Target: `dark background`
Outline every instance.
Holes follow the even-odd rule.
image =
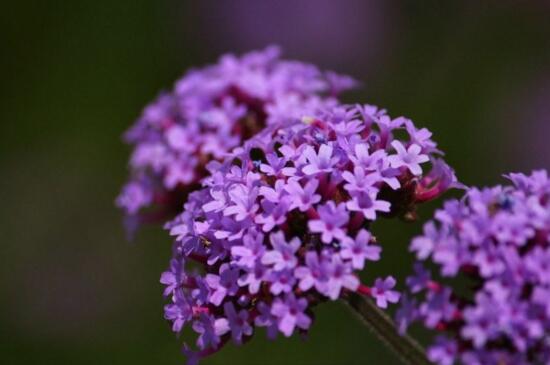
[[[119,137],[160,89],[167,88],[189,67],[215,61],[221,52],[240,52],[274,43],[283,46],[286,57],[304,60],[351,75],[363,81],[363,89],[347,97],[349,101],[374,103],[389,109],[391,116],[405,115],[431,130],[463,182],[478,185],[500,183],[502,173],[550,166],[550,3],[541,1],[300,1],[210,1],[76,0],[68,1],[12,1],[1,9],[0,188],[0,361],[4,364],[183,364],[179,343],[163,320],[160,278],[170,254],[168,234],[157,228],[145,229],[133,244],[125,241],[120,214],[112,203],[125,177],[129,150]],[[399,364],[340,303],[322,305],[307,342],[296,338],[267,342],[262,332],[240,349],[232,345],[203,363],[207,364]],[[420,225],[384,221],[375,229],[384,247],[383,262],[368,268],[367,278],[380,273],[403,277],[409,269],[408,239],[419,232]],[[434,204],[421,210],[421,217],[429,217]]]

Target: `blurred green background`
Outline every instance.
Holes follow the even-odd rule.
[[[300,59],[351,74],[363,82],[363,89],[348,96],[348,101],[374,103],[388,108],[391,115],[404,115],[431,129],[463,183],[482,185],[501,182],[501,173],[550,166],[550,2],[538,1],[301,1],[113,1],[14,1],[2,5],[0,30],[2,83],[0,138],[0,243],[0,355],[2,364],[181,364],[185,361],[179,352],[181,340],[174,337],[162,317],[161,287],[157,280],[170,255],[170,239],[158,227],[142,230],[134,244],[125,241],[120,215],[112,203],[125,178],[129,150],[119,137],[160,89],[166,88],[189,67],[215,61],[221,52],[241,52],[276,42],[286,50],[286,57]],[[307,342],[296,338],[267,342],[262,332],[241,349],[230,345],[203,364],[399,364],[339,302],[319,307],[316,320]],[[378,238],[384,244],[384,261],[370,266],[367,278],[379,273],[405,276],[412,257],[406,253],[407,241],[420,230],[420,225],[384,221],[376,226]],[[435,204],[421,210],[421,217],[428,217]]]

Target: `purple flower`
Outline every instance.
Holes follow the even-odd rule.
[[[346,237],[346,233],[343,228],[349,219],[346,209],[345,204],[342,203],[338,205],[331,201],[326,204],[318,208],[319,219],[310,221],[308,225],[309,228],[312,232],[321,234],[321,240],[325,243],[330,243],[335,239],[342,239]]]
[[[296,279],[293,274],[291,270],[286,269],[281,271],[272,271],[268,279],[270,283],[270,292],[275,295],[279,295],[282,293],[287,293],[291,292],[296,281]]]
[[[355,166],[353,175],[350,171],[343,171],[342,176],[347,183],[343,187],[349,192],[368,192],[373,190],[376,191],[378,190],[373,186],[380,181],[380,177],[377,173],[366,174],[365,169],[360,166]]]
[[[287,159],[283,157],[278,157],[275,153],[271,153],[266,156],[267,164],[260,164],[260,170],[269,176],[276,176],[282,174],[288,176],[293,176],[296,170],[293,168],[286,167]]]
[[[414,270],[415,272],[414,276],[409,276],[406,280],[407,285],[413,294],[417,293],[427,288],[428,288],[430,282],[431,276],[430,272],[423,267],[419,262],[414,265]]]
[[[526,269],[533,273],[539,282],[544,283],[542,284],[550,285],[550,249],[548,248],[543,249],[537,246],[532,252],[525,256],[525,265]]]
[[[407,295],[403,295],[400,299],[400,306],[396,312],[395,319],[398,331],[401,335],[405,334],[409,325],[417,319],[418,315],[417,302],[413,299],[411,300]]]
[[[377,261],[380,259],[381,247],[374,245],[369,245],[371,238],[371,234],[367,231],[362,229],[357,235],[356,240],[349,239],[342,241],[342,249],[340,254],[343,259],[350,260],[353,268],[358,269],[363,269],[364,267],[365,260]]]
[[[290,293],[283,299],[276,299],[271,308],[271,313],[277,318],[278,328],[287,337],[291,336],[296,327],[300,328],[304,330],[308,329],[311,324],[311,319],[304,312],[308,305],[306,299],[302,298],[299,299],[294,296],[294,294]]]
[[[492,277],[501,273],[505,270],[505,263],[500,256],[498,249],[491,244],[487,243],[485,248],[481,250],[477,250],[472,256],[472,263],[476,265],[479,269],[481,276],[486,277]]]
[[[426,301],[421,303],[419,308],[419,312],[422,316],[421,317],[428,328],[434,328],[442,322],[449,321],[455,317],[456,307],[451,298],[452,292],[449,288],[445,288],[438,290],[430,290],[426,296]]]
[[[231,302],[227,302],[224,306],[224,312],[227,318],[229,327],[231,331],[232,337],[234,342],[238,344],[242,343],[242,336],[252,336],[253,329],[249,323],[249,315],[247,311],[243,309],[238,312],[236,311],[234,306]]]
[[[324,172],[330,172],[333,166],[338,162],[338,158],[333,156],[333,149],[330,145],[322,144],[319,148],[318,154],[311,146],[306,146],[303,152],[304,156],[308,163],[302,167],[302,171],[307,175],[313,175]]]
[[[210,302],[215,305],[220,305],[227,294],[228,295],[234,295],[238,289],[237,281],[238,279],[238,271],[230,268],[226,263],[220,267],[220,275],[210,274],[206,274],[206,282],[212,291],[210,298]]]
[[[378,191],[372,191],[368,193],[359,193],[354,195],[351,200],[346,203],[347,208],[351,211],[361,212],[367,219],[371,220],[375,220],[377,216],[377,211],[386,213],[390,211],[391,204],[389,202],[381,200],[377,200]]]
[[[324,293],[328,292],[329,268],[329,262],[321,257],[315,252],[308,252],[305,256],[305,262],[306,266],[301,266],[295,269],[295,275],[299,280],[299,288],[303,291],[307,291],[313,287],[320,293]]]
[[[183,185],[188,184],[192,182],[194,177],[194,169],[198,161],[194,159],[190,159],[184,162],[174,162],[169,164],[166,168],[164,179],[164,185],[169,189],[175,189],[178,185],[183,184]]]
[[[354,147],[353,154],[349,157],[354,163],[357,166],[363,167],[369,171],[377,171],[377,163],[387,157],[386,151],[382,150],[377,150],[372,154],[369,153],[369,144],[365,143],[357,143]]]
[[[298,118],[307,110],[334,104],[339,93],[355,86],[349,77],[323,72],[312,65],[281,59],[279,50],[269,47],[262,51],[251,52],[240,57],[229,55],[222,56],[217,64],[189,71],[176,83],[172,91],[163,93],[143,110],[142,114],[133,127],[126,133],[125,138],[134,148],[130,162],[131,176],[116,202],[128,215],[141,214],[142,209],[153,206],[168,215],[172,206],[181,205],[182,201],[204,176],[205,166],[210,159],[221,159],[232,149],[240,145],[245,139],[261,130],[265,125],[281,123]],[[292,174],[292,168],[284,167],[285,161],[273,153],[266,156],[267,162],[261,165],[262,171],[270,175]]]
[[[172,331],[178,333],[179,333],[184,325],[192,319],[193,313],[191,306],[188,300],[184,296],[182,291],[179,290],[174,293],[174,302],[165,306],[164,309],[164,318],[172,322]]]
[[[430,221],[424,225],[424,235],[416,237],[412,240],[410,247],[410,251],[416,252],[417,259],[423,260],[427,258],[433,251],[433,249],[437,240],[437,232],[434,223]]]
[[[162,273],[160,280],[160,284],[166,285],[164,292],[164,296],[168,296],[174,293],[178,287],[182,285],[187,279],[187,276],[184,269],[184,264],[183,260],[173,259],[170,262],[170,270]]]
[[[267,276],[268,270],[258,259],[252,268],[248,268],[245,274],[238,279],[238,285],[242,287],[246,287],[247,285],[250,294],[257,294],[260,288],[261,284],[265,282]]]
[[[200,335],[198,345],[201,357],[225,344],[212,329],[216,323],[232,335],[235,342],[242,342],[253,333],[254,327],[267,327],[269,336],[274,338],[278,331],[289,337],[296,327],[306,331],[312,322],[308,314],[311,308],[328,300],[336,300],[349,291],[372,295],[381,307],[396,302],[400,296],[393,290],[394,278],[378,279],[373,289],[360,285],[358,271],[364,268],[366,260],[380,260],[381,247],[371,242],[371,223],[377,219],[380,212],[389,213],[394,203],[398,214],[413,213],[416,203],[418,182],[426,176],[414,176],[404,169],[392,168],[389,161],[390,143],[406,132],[403,121],[385,118],[378,127],[376,120],[386,114],[382,111],[366,112],[362,106],[330,105],[292,99],[274,101],[277,114],[269,117],[277,120],[242,145],[231,150],[222,161],[208,163],[209,174],[202,181],[202,189],[189,194],[182,213],[166,226],[175,239],[173,253],[175,265],[163,279],[168,294],[179,288],[193,310],[192,327]],[[202,115],[208,125],[222,125],[227,122],[216,106],[206,115]],[[196,318],[206,313],[212,320],[209,326]],[[173,322],[183,323],[175,312],[169,319]],[[174,273],[186,273],[179,285]],[[198,86],[189,85],[180,86],[188,91]],[[227,67],[237,67],[230,59]],[[293,110],[282,110],[285,104]],[[176,304],[173,295],[167,298]],[[190,272],[197,265],[200,270]]]
[[[454,365],[458,352],[458,347],[456,341],[448,339],[442,336],[437,337],[435,342],[428,350],[428,357],[431,361],[435,362],[440,365]]]
[[[263,264],[272,266],[274,270],[279,271],[285,269],[293,269],[296,265],[298,261],[295,254],[301,245],[299,238],[294,238],[289,242],[286,241],[283,232],[277,232],[270,235],[270,240],[273,250],[268,251],[263,255],[261,260]]]
[[[319,185],[318,180],[314,179],[309,180],[304,187],[296,180],[291,179],[287,184],[284,189],[289,195],[289,199],[290,203],[289,210],[297,208],[303,212],[307,211],[311,206],[317,203],[321,200],[321,196],[315,193]]]
[[[387,308],[388,303],[396,303],[399,301],[400,295],[399,293],[391,289],[395,286],[396,282],[392,276],[389,276],[385,279],[377,278],[374,285],[371,289],[371,294],[375,299],[377,305],[381,308]]]
[[[334,256],[328,268],[328,281],[325,295],[334,300],[338,299],[343,287],[352,291],[356,291],[359,286],[359,279],[353,274],[351,265],[345,262],[342,262],[338,256]]]
[[[396,168],[405,167],[414,175],[422,175],[422,169],[420,166],[420,164],[430,161],[428,155],[421,154],[422,148],[417,144],[412,144],[406,149],[400,141],[395,140],[391,144],[395,149],[397,151],[397,155],[392,155],[388,157],[390,163],[392,167]]]
[[[233,204],[224,209],[224,215],[228,216],[231,215],[235,215],[236,221],[241,221],[253,215],[259,208],[258,204],[255,203],[258,195],[258,190],[255,188],[249,188],[242,184],[235,184],[229,189],[228,193],[230,197],[230,200]]]
[[[277,318],[271,312],[271,307],[267,304],[263,302],[259,302],[257,306],[258,312],[259,312],[255,319],[255,325],[261,327],[267,327],[267,334],[269,339],[275,339],[278,330],[277,325]]]
[[[546,288],[536,287],[538,288],[535,288],[532,295],[532,302],[543,307],[545,311],[547,316],[550,317],[550,289]]]
[[[549,237],[550,227],[550,184],[545,173],[535,172],[530,175],[516,174],[507,175],[514,185],[480,189],[470,188],[463,199],[447,202],[435,215],[435,220],[426,224],[423,235],[414,239],[410,248],[417,253],[418,259],[438,266],[440,276],[461,283],[460,287],[468,289],[452,289],[429,278],[422,264],[416,264],[417,274],[407,280],[409,292],[420,296],[415,309],[408,308],[409,313],[415,313],[414,320],[422,321],[426,327],[445,334],[446,338],[453,338],[451,342],[437,343],[428,350],[430,359],[440,364],[451,364],[460,360],[466,364],[512,363],[516,364],[547,363],[550,359],[550,342],[544,340],[544,335],[550,331],[550,263]]]
[[[225,318],[220,318],[216,319],[212,316],[205,313],[201,313],[198,320],[193,323],[193,330],[199,334],[197,341],[197,345],[201,348],[205,349],[208,348],[216,348],[220,343],[220,336],[226,333],[230,330],[228,322]]]
[[[237,259],[233,261],[235,264],[245,268],[251,268],[255,266],[256,261],[262,257],[265,251],[265,246],[263,245],[264,235],[262,234],[248,234],[243,237],[242,242],[244,244],[231,247],[231,255]]]
[[[255,222],[262,226],[262,231],[267,232],[272,231],[276,227],[283,224],[286,221],[287,217],[286,215],[289,210],[288,204],[287,200],[282,200],[278,203],[273,203],[266,200],[261,203],[264,213],[255,217]]]
[[[474,347],[479,348],[483,346],[489,338],[493,337],[497,333],[496,328],[499,318],[503,314],[498,303],[483,295],[479,295],[476,299],[477,305],[474,307],[466,308],[463,313],[466,324],[461,328],[461,336],[472,341]]]
[[[151,188],[137,181],[133,181],[125,185],[121,193],[118,197],[116,201],[117,206],[124,208],[126,212],[130,214],[134,214],[138,212],[142,207],[149,205],[152,201],[152,193]]]

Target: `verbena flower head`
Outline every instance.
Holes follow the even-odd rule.
[[[281,59],[279,49],[273,46],[261,51],[252,52],[239,57],[228,55],[222,56],[217,64],[188,72],[183,78],[177,81],[172,91],[163,93],[145,108],[141,116],[124,137],[134,148],[130,162],[131,176],[117,200],[117,205],[124,209],[128,215],[140,221],[169,216],[172,208],[180,208],[187,194],[199,186],[199,181],[207,173],[205,166],[211,159],[220,159],[228,152],[267,125],[287,121],[298,107],[308,104],[312,105],[332,104],[339,93],[355,86],[355,81],[349,77],[319,70],[314,65]],[[140,216],[136,214],[153,205],[157,210]]]
[[[383,111],[371,106],[334,106],[321,109],[303,108],[301,118],[280,126],[270,126],[235,150],[222,162],[212,162],[207,166],[212,175],[204,179],[204,188],[191,194],[182,214],[166,226],[176,239],[170,268],[161,278],[170,301],[165,310],[165,317],[172,322],[174,331],[179,332],[184,325],[193,328],[199,336],[197,341],[198,353],[193,354],[186,344],[185,351],[193,360],[216,351],[229,339],[239,344],[249,339],[258,327],[265,327],[270,338],[281,332],[285,336],[309,330],[313,319],[312,307],[324,301],[338,299],[348,291],[358,291],[372,296],[381,308],[398,301],[400,295],[393,290],[396,281],[391,277],[376,280],[372,287],[361,286],[357,274],[367,261],[378,261],[382,249],[370,231],[371,223],[381,216],[412,216],[416,204],[436,196],[457,183],[452,170],[439,157],[439,153],[427,130],[416,128],[410,120],[403,118],[392,119]]]
[[[412,321],[421,321],[427,327],[440,333],[428,351],[431,361],[446,365],[458,362],[470,365],[479,364],[550,364],[550,181],[545,171],[535,171],[531,175],[511,174],[507,176],[513,185],[481,189],[471,188],[462,200],[451,200],[435,213],[435,220],[425,224],[424,234],[413,240],[410,247],[419,260],[437,266],[442,279],[455,284],[455,289],[434,280],[423,264],[417,264],[414,275],[407,280],[411,296],[418,295],[416,299],[408,298],[396,317],[403,332]]]

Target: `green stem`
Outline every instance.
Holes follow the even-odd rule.
[[[392,319],[383,311],[369,298],[357,293],[349,292],[343,299],[346,304],[353,309],[354,313],[358,316],[367,327],[407,365],[433,365],[427,358],[424,349],[414,339],[407,335],[400,335]]]

